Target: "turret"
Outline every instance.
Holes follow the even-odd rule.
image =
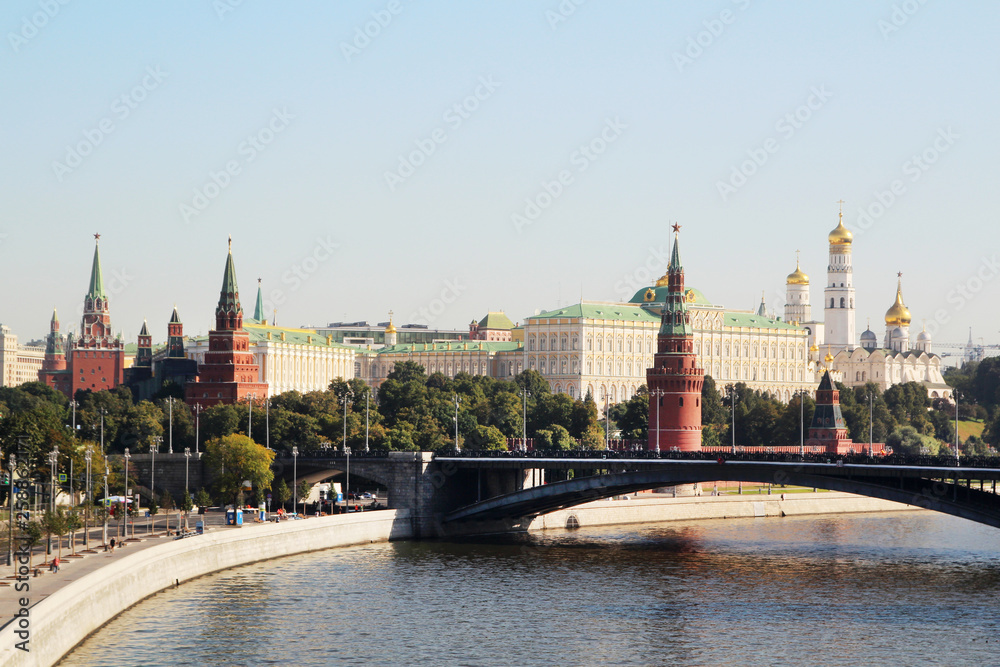
[[[152,367],[152,348],[151,337],[149,333],[146,320],[145,319],[142,328],[138,336],[138,345],[137,352],[134,364],[137,367]]]
[[[240,303],[234,263],[232,255],[232,238],[229,237],[229,251],[224,272],[224,276],[218,304],[216,311],[216,331],[237,331],[243,329],[243,311]]]
[[[185,358],[183,335],[183,325],[178,314],[176,305],[173,310],[171,318],[168,324],[168,329],[167,358]]]
[[[812,320],[809,292],[809,277],[800,269],[798,257],[797,258],[795,271],[789,274],[786,279],[786,301],[784,309],[784,318],[786,322],[797,323],[808,322]]]
[[[54,309],[52,318],[50,322],[50,332],[46,339],[46,346],[45,355],[42,368],[43,371],[61,371],[66,369],[67,365],[65,353],[65,342],[63,337],[60,332],[60,324],[58,318],[57,311]]]

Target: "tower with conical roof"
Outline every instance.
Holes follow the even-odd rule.
[[[649,434],[648,449],[656,451],[697,451],[701,449],[701,392],[704,381],[704,370],[698,367],[693,340],[693,331],[684,293],[684,271],[680,259],[678,238],[680,225],[673,224],[674,242],[667,274],[667,295],[661,316],[661,321],[652,368],[647,369],[647,385],[649,392]]]
[[[168,326],[167,358],[185,358],[183,335],[183,325],[180,319],[175,305]]]
[[[152,344],[151,335],[149,334],[147,322],[144,320],[142,328],[138,336],[137,354],[133,365],[136,367],[143,367],[152,368]]]
[[[60,324],[56,309],[54,309],[50,325],[50,332],[46,339],[46,344],[45,355],[42,367],[42,371],[65,371],[67,366],[65,350],[65,340],[63,336],[60,332]]]
[[[856,445],[849,437],[839,401],[839,393],[832,381],[829,370],[825,370],[816,393],[814,414],[804,445],[811,451],[822,451],[826,453],[843,454],[853,451],[862,452],[862,446]]]
[[[113,389],[124,382],[124,346],[121,337],[112,331],[108,297],[104,287],[99,250],[100,234],[95,234],[95,248],[89,285],[84,300],[84,306],[79,335],[68,339],[66,345],[65,370],[40,370],[39,379],[72,398],[78,390],[100,391]],[[55,329],[50,335],[53,340],[53,363],[57,363],[56,339],[52,334],[58,332],[58,319],[54,314],[52,325]]]
[[[838,351],[844,349],[851,350],[856,347],[855,292],[853,281],[852,254],[853,234],[843,225],[842,200],[838,226],[828,235],[829,247],[829,259],[827,283],[824,292],[824,325],[825,331],[824,342]]]
[[[263,300],[262,295],[261,278],[258,278],[258,287],[253,318],[257,324],[267,324],[264,312]]]
[[[249,335],[243,327],[243,310],[240,303],[235,267],[232,254],[232,240],[230,236],[228,253],[219,300],[216,310],[216,329],[209,331],[209,347],[203,362],[199,366],[197,380],[186,385],[185,399],[191,406],[197,403],[205,407],[223,403],[230,404],[245,400],[250,393],[261,399],[266,398],[268,385],[259,381],[259,367],[249,346]]]

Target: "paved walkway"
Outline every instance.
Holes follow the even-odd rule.
[[[146,522],[141,518],[135,525],[136,541],[128,541],[124,547],[116,546],[114,552],[105,552],[102,545],[102,531],[100,527],[91,529],[90,541],[94,553],[80,553],[84,549],[82,535],[77,535],[77,553],[83,557],[78,558],[70,557],[71,551],[64,542],[59,573],[50,573],[49,564],[52,557],[59,553],[54,547],[52,556],[46,556],[44,540],[40,546],[36,546],[32,566],[39,574],[28,579],[29,589],[27,593],[16,591],[12,567],[0,565],[0,627],[6,625],[20,606],[18,600],[26,595],[32,607],[66,584],[134,552],[164,543],[175,538],[166,536],[164,518],[160,516],[156,525],[157,532],[150,535],[145,534]],[[207,531],[234,530],[238,528],[224,526],[225,513],[221,511],[211,511],[204,515],[192,515],[189,522],[192,529],[198,520],[204,520]],[[109,524],[109,541],[115,535],[115,524]],[[171,521],[171,527],[176,528],[176,521]],[[254,524],[249,522],[245,527],[252,528]]]

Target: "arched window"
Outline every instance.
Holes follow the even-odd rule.
[[[834,308],[835,306],[835,300],[832,296],[831,299],[830,308]]]
[[[539,350],[546,350],[546,339],[543,335],[539,340]]]
[[[840,308],[845,308],[846,301],[845,298],[841,297],[840,300]]]

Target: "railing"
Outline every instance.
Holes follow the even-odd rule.
[[[317,448],[304,451],[300,450],[298,456],[299,459],[339,459],[346,458],[346,454],[339,448]],[[351,448],[351,457],[359,459],[387,459],[389,456],[389,450],[381,449],[371,449],[367,452],[356,448]],[[286,459],[292,459],[293,457],[290,450],[279,450],[275,458]]]

